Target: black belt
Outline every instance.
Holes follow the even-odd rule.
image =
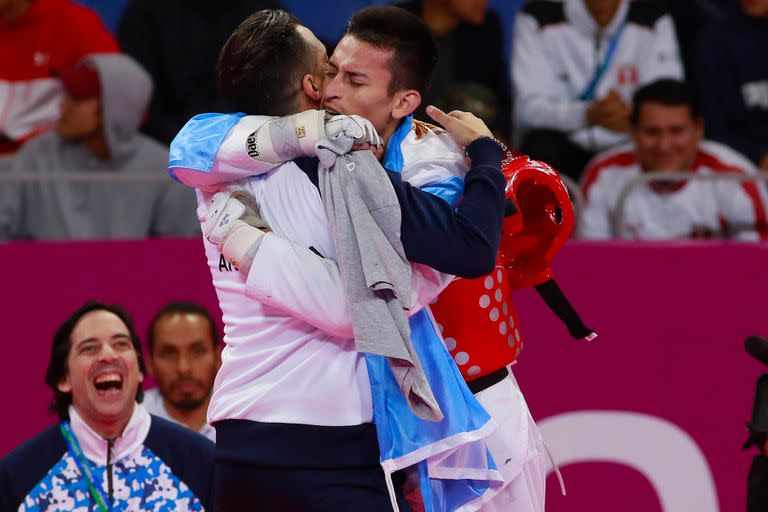
[[[501,369],[468,382],[467,385],[474,395],[502,381],[510,374],[506,366]]]

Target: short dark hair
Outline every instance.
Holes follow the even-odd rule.
[[[45,382],[53,391],[54,397],[49,409],[51,413],[56,413],[62,421],[70,418],[68,409],[72,402],[71,393],[62,393],[57,386],[66,375],[68,370],[67,362],[72,345],[71,335],[75,327],[84,316],[95,311],[107,311],[117,316],[125,325],[128,330],[137,357],[139,369],[142,375],[147,375],[142,355],[140,340],[136,333],[130,314],[120,305],[110,305],[95,301],[89,301],[82,306],[68,318],[64,322],[57,330],[54,335],[48,366],[45,377]],[[143,399],[143,391],[140,383],[136,395],[136,401],[140,403]]]
[[[637,89],[633,97],[633,106],[631,116],[631,120],[633,127],[638,122],[641,108],[644,103],[651,102],[660,103],[667,106],[688,106],[692,119],[699,119],[701,115],[700,107],[696,93],[692,87],[687,83],[683,81],[672,79],[660,79]]]
[[[389,93],[393,94],[400,89],[415,89],[423,96],[429,86],[437,62],[438,54],[436,43],[427,25],[416,15],[400,7],[392,6],[375,6],[362,9],[353,15],[349,21],[346,34],[386,51],[394,51],[389,63],[389,68],[392,76],[389,86]]]
[[[201,316],[207,320],[214,349],[217,349],[219,345],[219,337],[215,323],[211,315],[207,309],[196,303],[184,301],[173,301],[168,303],[155,314],[150,323],[147,334],[148,349],[151,355],[155,341],[154,331],[158,322],[162,317],[174,314],[192,314]]]
[[[310,71],[316,71],[310,45],[303,39],[297,29],[300,23],[296,17],[282,9],[264,9],[251,14],[233,32],[223,46],[217,61],[217,82],[220,93],[225,97],[235,102],[237,108],[251,114],[281,116],[296,113],[298,87],[303,76]]]

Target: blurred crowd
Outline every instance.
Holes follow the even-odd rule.
[[[537,0],[508,2],[481,0],[402,0],[397,4],[423,17],[436,39],[440,56],[433,84],[416,116],[425,119],[424,106],[473,111],[515,150],[550,164],[564,176],[578,207],[579,237],[594,238],[667,239],[690,238],[732,238],[755,241],[768,237],[766,184],[757,174],[768,170],[768,62],[761,54],[768,45],[768,0],[691,0],[672,2],[645,0]],[[79,0],[0,0],[0,197],[0,240],[25,240],[191,236],[198,233],[194,196],[167,178],[168,144],[189,118],[202,112],[231,112],[234,106],[216,90],[215,63],[223,42],[241,20],[259,8],[281,6],[292,11],[332,49],[349,14],[360,7],[385,1],[348,0],[321,6],[302,1],[236,0],[223,5],[207,0]]]

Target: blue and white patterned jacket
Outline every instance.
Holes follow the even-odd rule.
[[[204,437],[181,426],[149,414],[141,405],[137,404],[123,435],[115,440],[111,446],[87,425],[71,406],[70,425],[96,481],[96,487],[101,489],[111,511],[202,511],[209,507],[211,498],[214,445]],[[57,424],[18,447],[0,461],[0,511],[55,512],[61,511],[98,512],[100,508],[89,492],[88,481],[83,475]]]

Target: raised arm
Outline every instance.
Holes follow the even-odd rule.
[[[186,185],[208,192],[215,192],[224,184],[268,172],[276,168],[281,163],[305,156],[314,156],[315,145],[322,137],[349,136],[360,144],[381,145],[381,139],[368,121],[358,116],[338,116],[328,117],[323,110],[310,110],[283,117],[249,116],[241,114],[200,114],[189,120],[171,143],[169,167],[169,175]]]

